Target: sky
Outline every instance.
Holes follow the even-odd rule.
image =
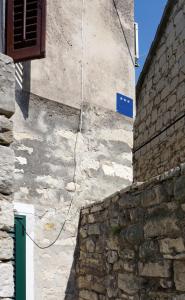
[[[165,7],[167,0],[135,0],[135,20],[139,25],[139,46],[140,56],[139,63],[140,67],[136,69],[136,80],[137,80],[141,71],[149,50],[154,37]]]

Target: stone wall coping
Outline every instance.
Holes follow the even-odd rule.
[[[138,80],[136,87],[136,102],[138,98],[141,90],[141,88],[143,83],[146,75],[147,74],[149,69],[157,47],[158,47],[158,45],[165,29],[171,12],[174,6],[176,5],[177,1],[178,0],[168,0],[160,23],[157,30],[155,37],[153,41],[147,57],[143,68]]]
[[[103,203],[104,207],[109,205],[110,201],[114,198],[116,199],[116,198],[128,193],[134,193],[142,191],[152,186],[157,185],[164,181],[168,180],[174,177],[177,177],[181,175],[185,175],[185,163],[183,163],[178,166],[162,174],[152,178],[144,182],[136,182],[131,185],[112,194],[106,198],[100,201],[94,203],[90,205],[82,207],[81,209],[81,213],[84,214],[89,213],[89,209],[100,206],[101,206]]]

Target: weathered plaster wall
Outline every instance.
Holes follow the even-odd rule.
[[[185,114],[185,1],[178,0],[174,6],[169,16],[166,27],[162,34],[149,68],[145,75],[143,83],[138,93],[137,102],[137,114],[134,129],[134,163],[134,180],[143,181],[150,177],[164,172],[180,163],[185,161],[185,154],[184,125],[185,119],[184,117],[176,121],[180,117]],[[162,131],[164,131],[155,138],[153,137]],[[140,146],[141,150],[137,150]],[[142,147],[145,143],[147,144]]]
[[[75,287],[73,280],[73,260],[79,216],[79,211],[81,207],[104,197],[131,183],[132,179],[132,120],[97,106],[93,106],[85,103],[84,108],[82,132],[78,134],[78,141],[76,147],[76,160],[74,155],[77,131],[79,126],[80,110],[32,95],[25,95],[21,98],[20,93],[17,97],[18,102],[14,119],[15,137],[14,148],[16,156],[15,183],[16,187],[14,201],[34,204],[35,212],[35,238],[38,243],[45,246],[55,239],[65,219],[70,203],[73,198],[72,208],[62,235],[54,246],[46,250],[41,250],[35,247],[35,299],[64,299],[64,295],[74,297]],[[76,163],[76,172],[77,190],[74,189],[74,167]]]
[[[13,206],[12,202],[13,184],[14,160],[14,152],[9,147],[13,140],[13,127],[12,123],[9,118],[13,115],[15,107],[14,106],[14,93],[15,89],[14,66],[11,59],[4,55],[0,54],[0,124],[0,299],[7,299],[13,297],[14,293],[13,270],[12,260],[13,256],[13,240],[9,232],[12,231],[14,224]]]
[[[135,95],[134,88],[135,90],[134,68],[126,45],[117,14],[114,8],[112,0],[96,0],[92,1],[88,0],[75,0],[71,1],[59,0],[47,1],[47,27],[46,50],[46,59],[40,60],[32,61],[30,70],[31,92],[42,97],[53,100],[78,108],[80,107],[82,100],[93,104],[97,104],[114,111],[116,110],[116,93],[120,92],[134,99]],[[134,0],[123,1],[119,0],[116,2],[121,19],[133,57],[134,57]]]
[[[160,176],[141,185],[134,185],[111,196],[104,201],[82,209],[80,217],[79,234],[78,242],[79,244],[79,252],[76,265],[77,279],[79,294],[76,299],[87,300],[123,299],[128,300],[185,300],[185,237],[184,233],[185,215],[185,166],[183,165],[166,174]]]

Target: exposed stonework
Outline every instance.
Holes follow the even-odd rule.
[[[15,91],[15,86],[14,65],[11,59],[4,55],[0,54],[0,84],[1,88],[0,93],[0,299],[7,299],[13,297],[14,293],[13,270],[12,260],[13,256],[13,240],[10,235],[10,231],[14,225],[14,219],[12,199],[13,187],[14,157],[14,151],[8,147],[13,140],[13,130],[11,121],[8,118],[13,115],[14,111]]]
[[[23,98],[17,94],[18,103],[13,120],[15,141],[13,145],[16,154],[15,175],[15,188],[14,201],[19,202],[33,204],[35,209],[35,238],[38,243],[45,246],[55,239],[66,216],[71,200],[72,206],[65,228],[58,241],[52,248],[41,251],[35,247],[34,251],[35,267],[35,279],[36,299],[50,299],[51,290],[55,285],[55,298],[60,299],[75,293],[75,288],[70,274],[73,260],[79,217],[79,211],[82,206],[90,204],[128,185],[132,183],[132,136],[133,120],[116,113],[109,111],[98,106],[94,106],[84,103],[83,108],[83,121],[82,132],[78,134],[77,146],[75,146],[79,126],[80,110],[31,95],[27,103],[27,94],[23,94]],[[76,164],[76,189],[73,181],[75,164]],[[88,243],[89,250],[93,252],[93,243]],[[88,229],[92,232],[96,232],[96,226]]]
[[[15,79],[12,75],[14,72],[14,65],[11,58],[2,54],[0,54],[0,59],[1,79],[1,86],[3,87],[0,91],[0,113],[1,115],[5,115],[7,117],[11,117],[13,114],[15,110],[15,102],[11,99],[14,99],[15,95]]]
[[[0,265],[0,299],[2,298],[13,297],[14,293],[14,289],[13,274],[13,267],[11,263],[7,262],[5,263],[1,262]]]
[[[166,11],[156,36],[137,86],[137,113],[134,130],[134,181],[144,181],[153,176],[159,175],[185,161],[185,142],[184,138],[185,132],[185,116],[177,121],[185,112],[185,2],[180,0],[177,1],[169,0]],[[164,131],[159,136],[155,137],[160,131]]]
[[[142,184],[133,184],[132,186],[113,195],[102,202],[93,205],[82,209],[80,219],[78,243],[79,243],[79,253],[76,266],[77,278],[77,282],[79,290],[79,299],[99,299],[153,300],[177,300],[185,299],[185,237],[184,233],[185,215],[185,198],[183,193],[185,189],[184,164],[182,166]],[[176,190],[180,180],[181,184],[181,197],[176,195]]]

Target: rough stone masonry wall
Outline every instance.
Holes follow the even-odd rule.
[[[57,243],[52,248],[41,250],[34,246],[34,263],[35,281],[34,285],[35,299],[63,299],[67,297],[74,297],[75,289],[73,278],[73,260],[80,208],[105,197],[121,188],[129,185],[132,181],[132,120],[97,106],[92,106],[84,103],[83,110],[84,110],[82,131],[79,135],[75,154],[76,137],[79,125],[80,111],[71,107],[35,96],[23,94],[17,96],[18,103],[14,117],[14,134],[15,138],[14,147],[16,157],[15,172],[15,188],[14,201],[33,205],[35,210],[35,223],[34,232],[36,241],[43,246],[50,244],[56,237],[65,219],[69,206],[73,201],[66,225]],[[77,167],[75,179],[78,183],[76,192],[73,184],[75,163]]]
[[[104,201],[82,209],[80,218],[78,244],[79,244],[79,251],[76,268],[79,293],[79,300],[106,300],[111,299],[122,300],[185,300],[185,166],[181,164],[181,167],[174,169],[167,173],[140,185],[135,184],[126,190],[123,190],[115,194]]]
[[[7,299],[13,297],[14,293],[13,270],[12,262],[13,254],[13,240],[10,233],[14,225],[14,220],[12,199],[13,187],[14,158],[14,152],[9,147],[13,140],[13,133],[12,122],[10,119],[14,112],[14,100],[15,86],[14,69],[14,65],[11,59],[4,55],[0,54],[0,299]]]
[[[146,142],[163,130],[185,113],[185,4],[184,0],[174,1],[174,5],[168,20],[167,25],[161,37],[152,59],[151,64],[145,75],[143,83],[137,97],[137,113],[134,130],[134,164],[134,181],[144,181],[151,177],[162,173],[172,168],[185,161],[185,118],[183,118],[170,127],[157,137],[150,142]],[[136,151],[137,148],[141,147],[144,143],[148,143],[139,150]]]

